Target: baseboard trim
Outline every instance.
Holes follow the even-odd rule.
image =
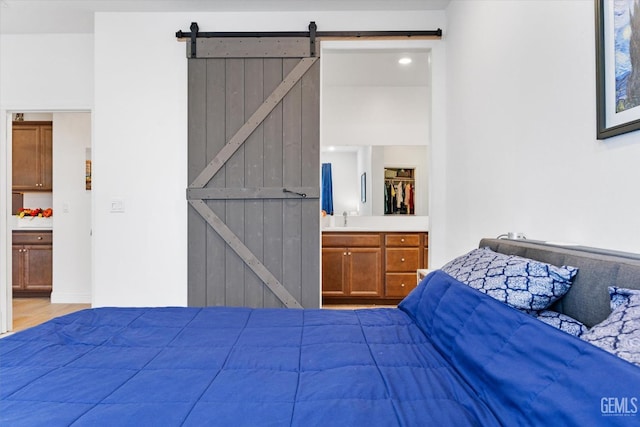
[[[91,297],[89,294],[69,293],[62,293],[53,291],[51,295],[51,303],[58,304],[58,303],[73,304],[91,304]]]

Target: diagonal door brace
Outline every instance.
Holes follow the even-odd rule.
[[[312,58],[302,58],[301,60],[245,123],[218,153],[214,158],[193,181],[188,188],[203,188],[255,130],[266,118],[271,112],[293,87],[304,75],[318,59],[316,56]]]
[[[212,210],[201,200],[190,200],[189,202],[194,208],[207,222],[225,241],[236,253],[243,261],[260,279],[287,308],[302,308],[302,306],[287,290],[278,280],[260,261]]]

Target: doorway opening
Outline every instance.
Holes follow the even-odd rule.
[[[91,263],[91,202],[90,177],[91,147],[91,113],[86,111],[68,112],[47,111],[41,112],[8,111],[6,118],[7,153],[6,162],[7,173],[3,188],[7,204],[4,236],[6,240],[6,275],[3,279],[2,294],[6,297],[1,300],[2,324],[1,332],[14,329],[13,297],[46,299],[55,306],[43,309],[40,303],[37,315],[45,317],[50,310],[53,318],[60,304],[78,304],[81,309],[91,303],[92,276]],[[39,151],[33,155],[43,157],[36,162],[50,182],[44,185],[25,183],[18,177],[25,175],[21,169],[30,167],[18,158],[14,162],[15,144],[29,144],[28,138],[40,138],[45,132],[49,132],[45,142],[37,141],[38,144],[49,144],[47,158]],[[23,324],[30,313],[21,309],[19,322]],[[35,144],[34,149],[41,150],[43,146]],[[22,304],[21,307],[30,307],[34,304]]]
[[[333,215],[322,216],[321,229],[326,232],[350,231],[351,233],[397,231],[399,222],[409,230],[426,233],[430,232],[431,170],[432,166],[431,149],[434,128],[443,124],[433,124],[434,80],[432,66],[439,41],[427,40],[387,40],[351,41],[323,41],[321,45],[321,163],[332,163]],[[411,215],[385,215],[387,200],[385,168],[412,171],[410,192],[416,197],[393,212],[405,212]],[[367,303],[380,298],[382,302],[389,295],[386,271],[385,249],[381,247],[381,271],[378,276],[381,283],[376,290],[368,290]],[[427,264],[428,255],[426,237],[417,246],[420,253],[419,269]],[[332,263],[320,262],[324,270]],[[330,293],[334,298],[337,292],[333,288]],[[353,297],[344,300],[353,302]]]

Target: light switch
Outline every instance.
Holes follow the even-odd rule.
[[[120,199],[112,199],[111,204],[111,208],[110,212],[113,213],[124,213],[125,211],[124,201]]]

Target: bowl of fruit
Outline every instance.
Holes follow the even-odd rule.
[[[47,228],[52,226],[52,218],[53,212],[52,208],[48,208],[44,209],[40,208],[20,208],[17,213],[18,222],[17,223],[18,227]]]

